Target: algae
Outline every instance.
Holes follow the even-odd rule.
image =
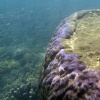
[[[61,44],[64,46],[66,53],[72,53],[72,52],[77,54],[79,55],[81,60],[87,65],[87,68],[91,68],[89,69],[100,71],[100,11],[96,11],[98,12],[91,12],[86,14],[77,20],[76,21],[77,24],[75,32],[73,34],[70,39],[63,39],[61,40]]]

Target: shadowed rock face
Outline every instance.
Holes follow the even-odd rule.
[[[100,72],[98,71],[100,66],[99,65],[99,58],[100,54],[99,52],[100,50],[97,45],[94,50],[93,46],[98,44],[96,43],[98,42],[93,40],[100,40],[100,38],[98,39],[92,39],[93,43],[89,41],[90,42],[87,41],[83,43],[82,39],[79,42],[79,43],[76,41],[77,39],[78,41],[80,37],[85,38],[84,35],[84,34],[87,35],[88,37],[91,35],[96,36],[96,37],[100,36],[100,32],[99,28],[95,29],[95,31],[89,33],[90,32],[84,30],[86,30],[86,28],[83,30],[84,27],[87,27],[87,24],[81,28],[78,26],[81,26],[81,24],[78,24],[81,22],[81,18],[84,23],[88,17],[95,19],[98,23],[97,19],[99,19],[100,15],[100,10],[90,10],[86,11],[83,11],[77,12],[64,20],[61,23],[58,27],[55,33],[48,46],[44,63],[43,64],[43,70],[41,78],[40,87],[40,96],[39,100],[100,100]],[[90,54],[88,57],[88,51],[94,52],[96,50],[96,53],[93,53],[91,58]],[[77,49],[81,47],[77,44],[81,43],[83,49]],[[84,45],[85,44],[89,44],[90,48],[87,49],[88,46]],[[89,24],[88,26],[93,26],[91,23],[91,25]],[[84,31],[80,33],[80,30]],[[74,41],[76,43],[73,43],[73,39]],[[93,62],[95,63],[91,64],[89,64]],[[82,34],[82,36],[79,35]],[[85,33],[87,32],[87,34],[86,34]],[[95,35],[97,34],[98,36]],[[92,46],[92,50],[91,48]],[[97,56],[98,54],[98,58]]]

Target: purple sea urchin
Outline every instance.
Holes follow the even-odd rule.
[[[41,99],[39,100],[100,100],[100,71],[100,65],[98,60],[98,56],[100,56],[100,44],[99,46],[100,40],[100,20],[99,22],[100,16],[100,10],[84,10],[86,11],[81,11],[74,14],[62,21],[49,44],[47,50],[45,60],[43,64],[43,70],[40,84],[40,88],[42,92],[40,92],[41,96],[40,95]]]

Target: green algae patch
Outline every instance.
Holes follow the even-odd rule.
[[[79,17],[76,19],[76,24],[77,24],[75,32],[73,34],[70,39],[63,39],[61,40],[61,44],[64,46],[66,53],[74,53],[79,55],[81,60],[87,65],[87,68],[91,68],[89,69],[100,71],[100,11],[95,11],[91,12],[87,12],[86,15],[85,13],[83,17],[81,14],[81,17]],[[79,16],[80,16],[80,14],[78,14]]]

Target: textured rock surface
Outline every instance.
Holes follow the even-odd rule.
[[[43,64],[43,70],[41,78],[40,87],[40,100],[100,100],[100,72],[96,70],[94,70],[88,69],[86,64],[81,60],[81,56],[79,54],[72,52],[65,52],[70,48],[66,46],[66,42],[63,46],[61,41],[66,39],[67,40],[71,38],[76,30],[77,24],[77,20],[82,19],[85,15],[89,14],[93,15],[94,18],[96,13],[99,17],[100,15],[100,10],[87,10],[89,11],[84,11],[78,12],[63,20],[57,29],[55,33],[48,46],[46,55],[45,60]]]

